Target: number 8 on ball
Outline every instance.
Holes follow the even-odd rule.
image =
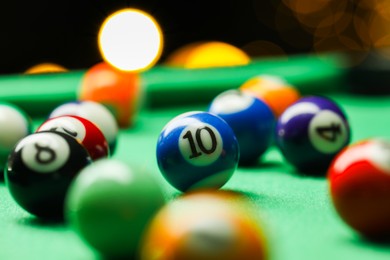
[[[213,188],[217,189],[223,186],[230,178],[237,167],[239,156],[239,149],[237,140],[231,128],[222,118],[207,112],[189,112],[180,115],[171,120],[163,129],[158,139],[157,146],[157,160],[159,168],[162,174],[169,183],[177,189],[184,192],[190,190],[202,188]]]

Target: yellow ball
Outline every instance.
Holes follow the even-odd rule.
[[[208,68],[213,67],[234,66],[245,65],[250,62],[250,58],[245,52],[234,46],[230,44],[222,42],[214,41],[209,42],[201,42],[189,44],[179,49],[175,52],[170,55],[166,62],[167,65],[172,66],[195,69],[193,68]]]

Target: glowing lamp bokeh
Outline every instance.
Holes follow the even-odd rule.
[[[107,17],[100,29],[98,37],[99,50],[104,60],[113,66],[124,71],[139,71],[148,69],[157,62],[161,55],[163,42],[163,38],[161,28],[153,17],[146,13],[136,9],[128,8],[116,12]]]

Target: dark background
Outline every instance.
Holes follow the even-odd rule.
[[[268,56],[354,48],[360,50],[366,48],[356,31],[351,32],[351,28],[356,27],[354,20],[343,21],[344,27],[342,32],[348,39],[340,40],[340,32],[336,32],[337,40],[334,40],[335,31],[340,25],[333,26],[327,30],[315,30],[302,24],[287,3],[295,0],[257,0],[215,1],[211,0],[179,1],[137,0],[133,1],[95,0],[76,0],[72,1],[0,1],[0,28],[1,32],[0,47],[1,54],[0,63],[0,73],[19,73],[40,62],[55,62],[70,69],[87,68],[101,60],[97,45],[97,33],[102,22],[109,14],[126,7],[139,8],[153,15],[162,27],[164,35],[164,48],[160,63],[175,50],[188,43],[213,40],[222,41],[232,44],[242,49],[252,56]],[[305,15],[310,11],[313,17],[322,17],[315,21],[317,28],[321,22],[329,18],[329,13],[323,14],[319,13],[317,6],[322,5],[326,2],[334,14],[341,10],[347,14],[366,11],[367,10],[355,1],[308,0],[303,4]],[[337,18],[338,22],[346,19]],[[303,2],[296,0],[298,4]]]

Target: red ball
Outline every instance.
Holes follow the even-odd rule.
[[[359,142],[343,150],[335,159],[331,165],[328,172],[328,178],[330,185],[330,191],[334,206],[339,215],[348,225],[361,234],[366,237],[375,239],[390,238],[390,141],[372,139]]]
[[[47,120],[42,124],[38,128],[36,132],[48,131],[52,131],[61,132],[70,135],[76,139],[84,146],[91,156],[92,160],[96,160],[102,158],[108,157],[110,153],[108,143],[100,129],[96,125],[90,121],[82,117],[76,116],[66,115],[68,116],[61,116],[52,118]]]

